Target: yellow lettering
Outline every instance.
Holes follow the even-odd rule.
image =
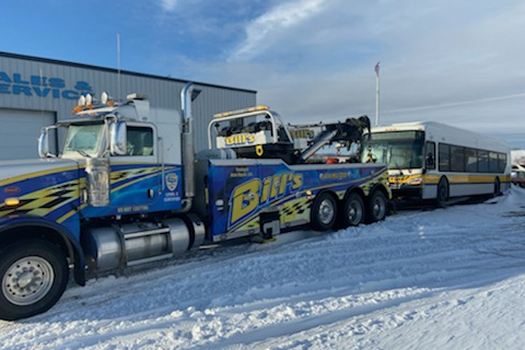
[[[303,179],[302,175],[296,174],[295,175],[294,173],[292,182],[293,180],[292,189],[296,190],[303,186]]]
[[[279,194],[281,195],[285,193],[288,182],[288,181],[290,174],[283,174],[281,177],[281,181],[280,185]]]
[[[271,198],[275,198],[278,194],[280,184],[279,179],[280,179],[280,175],[274,175],[272,179],[271,194],[270,193]]]
[[[264,179],[263,184],[263,189],[261,198],[261,202],[265,202],[269,199],[271,183],[271,177],[268,177]]]
[[[256,209],[259,203],[259,191],[261,183],[259,179],[253,179],[235,188],[233,192],[233,200],[231,214],[231,223],[234,223],[251,212]]]

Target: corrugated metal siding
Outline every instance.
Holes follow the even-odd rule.
[[[73,89],[77,81],[85,81],[89,83],[97,96],[104,90],[116,97],[118,91],[117,74],[114,72],[54,63],[1,56],[0,54],[0,72],[5,72],[11,79],[14,73],[20,73],[23,80],[29,80],[31,76],[58,77],[65,80],[66,90]],[[202,91],[194,103],[193,109],[195,119],[194,128],[196,140],[196,150],[207,148],[207,126],[214,113],[253,106],[256,104],[256,93],[252,91],[205,85],[196,85]],[[183,81],[165,79],[122,73],[121,78],[121,98],[135,92],[147,95],[153,109],[155,107],[180,110],[180,93],[184,85]],[[76,101],[63,98],[56,99],[51,96],[43,97],[33,96],[0,93],[0,108],[8,108],[41,111],[56,112],[58,121],[69,118]],[[6,83],[0,77],[0,84]]]

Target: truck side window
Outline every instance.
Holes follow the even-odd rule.
[[[127,156],[154,156],[153,129],[149,127],[141,127],[127,126]]]

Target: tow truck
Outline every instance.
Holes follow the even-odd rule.
[[[287,231],[306,226],[325,231],[384,219],[391,194],[388,186],[386,166],[378,164],[329,164],[310,161],[316,150],[331,142],[358,142],[368,125],[365,118],[331,124],[305,147],[299,147],[278,114],[265,106],[216,114],[209,125],[209,150],[194,152],[192,102],[196,95],[193,84],[189,83],[181,92],[182,113],[154,110],[144,96],[132,94],[123,102],[114,101],[104,92],[98,102],[90,95],[80,97],[74,117],[43,129],[38,141],[39,160],[0,162],[0,319],[17,320],[47,311],[61,298],[71,276],[78,285],[84,286],[87,279],[179,256],[206,243],[214,243],[241,237],[267,240]],[[50,145],[57,134],[64,135],[60,154],[53,154]]]

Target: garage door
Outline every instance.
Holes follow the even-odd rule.
[[[7,109],[0,109],[0,160],[25,159],[38,158],[37,141],[42,127],[54,124],[55,120],[55,113],[51,112],[47,112]],[[54,144],[50,146],[54,147]]]

